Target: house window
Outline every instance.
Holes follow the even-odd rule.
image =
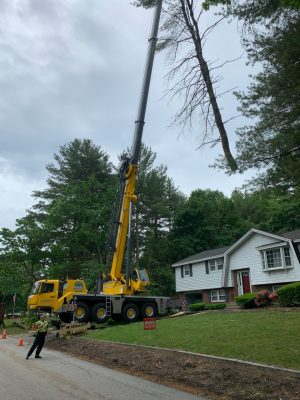
[[[223,268],[223,258],[218,258],[217,261],[217,268],[218,270],[222,270]]]
[[[266,257],[267,267],[268,269],[277,268],[281,268],[282,266],[282,262],[280,249],[273,249],[269,250],[266,250]]]
[[[265,270],[280,269],[292,266],[289,248],[287,247],[280,247],[282,248],[277,248],[261,251],[263,269]]]
[[[210,260],[209,263],[210,271],[215,271],[216,267],[215,262],[215,260]]]
[[[190,276],[190,266],[189,265],[185,265],[184,268],[184,272],[185,276]]]
[[[216,302],[225,301],[225,290],[223,289],[219,289],[221,290],[212,290],[211,293],[211,302]]]
[[[289,248],[285,247],[283,248],[284,252],[284,257],[286,267],[287,266],[291,266],[291,259],[290,255]]]
[[[188,265],[181,266],[181,278],[188,277],[188,276],[192,277],[193,275],[193,271],[192,264],[186,264]]]

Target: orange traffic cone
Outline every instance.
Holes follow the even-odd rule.
[[[24,343],[23,338],[24,337],[20,336],[18,344],[18,346],[24,346]]]
[[[2,334],[1,339],[6,339],[7,337],[6,330],[4,329]]]

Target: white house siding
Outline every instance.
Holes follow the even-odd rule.
[[[193,274],[193,277],[187,276],[181,277],[181,267],[176,267],[175,270],[176,288],[176,292],[180,292],[200,290],[218,288],[222,287],[222,270],[209,271],[209,274],[206,274],[205,262],[199,262],[201,263],[193,264],[192,270]]]
[[[250,269],[250,281],[251,285],[260,285],[274,283],[282,283],[300,280],[300,265],[291,248],[290,247],[290,252],[293,268],[289,269],[265,272],[263,271],[260,251],[256,249],[257,247],[276,243],[278,240],[254,232],[253,236],[249,237],[245,242],[231,253],[229,257],[229,263],[228,286],[233,286],[232,277],[232,271],[237,270],[246,269]]]

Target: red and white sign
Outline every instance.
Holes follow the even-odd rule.
[[[144,330],[152,330],[156,329],[156,318],[145,318],[144,321]]]

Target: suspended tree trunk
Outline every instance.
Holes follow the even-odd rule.
[[[201,119],[200,127],[201,131],[200,138],[200,147],[209,144],[213,146],[221,142],[225,158],[232,173],[239,168],[231,152],[225,125],[227,121],[223,121],[214,87],[220,77],[212,77],[213,72],[229,61],[217,66],[209,65],[203,54],[203,48],[209,33],[225,18],[221,18],[201,33],[199,27],[200,16],[204,13],[202,6],[203,0],[164,0],[164,6],[160,38],[158,48],[159,50],[168,49],[168,59],[171,69],[167,75],[169,82],[169,88],[167,92],[171,100],[178,97],[184,102],[175,116],[173,122],[180,124],[184,128],[186,124],[192,125],[192,121],[195,116]],[[156,0],[135,0],[134,5],[147,8],[155,6]]]
[[[220,135],[220,141],[221,141],[225,157],[231,170],[234,171],[238,170],[237,164],[230,150],[228,138],[214,91],[209,69],[206,60],[204,59],[202,47],[202,40],[197,20],[194,14],[194,0],[180,0],[182,13],[185,22],[194,44],[196,56],[198,60],[203,80],[204,80],[210,104],[212,108],[216,125]]]

